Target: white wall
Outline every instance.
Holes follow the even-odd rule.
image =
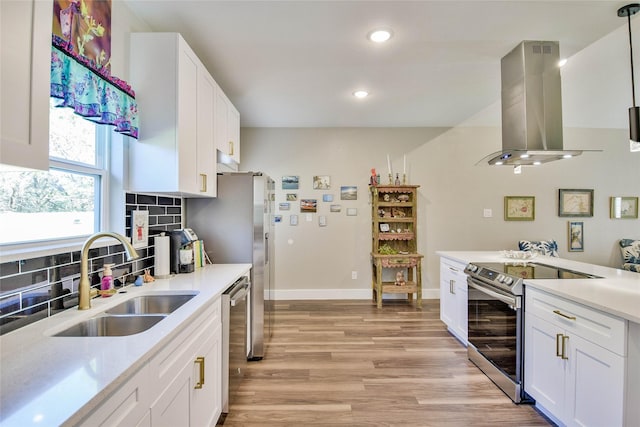
[[[408,129],[265,129],[243,128],[241,136],[243,153],[241,170],[263,170],[277,181],[276,203],[285,201],[285,193],[293,191],[281,189],[281,176],[300,175],[299,198],[319,198],[319,211],[310,222],[305,222],[297,204],[292,202],[292,211],[280,211],[284,221],[276,226],[276,279],[279,298],[296,297],[368,297],[371,277],[369,255],[371,249],[370,208],[367,185],[370,167],[386,172],[386,154],[391,153],[395,170],[402,167],[402,155],[406,152],[410,171],[410,183],[420,185],[419,194],[418,251],[424,255],[423,286],[427,297],[436,297],[438,284],[438,250],[487,250],[516,249],[518,239],[557,239],[561,257],[603,265],[616,266],[621,262],[616,240],[622,237],[640,238],[640,220],[609,220],[609,196],[640,196],[640,156],[628,152],[626,130],[588,129],[565,129],[565,146],[604,150],[598,153],[586,153],[579,157],[524,170],[523,175],[514,175],[511,168],[476,166],[477,161],[500,146],[500,129],[496,127],[459,127],[451,130],[418,128]],[[590,218],[567,218],[557,216],[559,188],[595,189],[594,216]],[[503,220],[503,198],[508,195],[530,195],[536,197],[536,219],[532,222],[508,222]],[[331,193],[339,199],[339,185],[359,185],[358,201],[335,201],[343,206],[342,213],[329,213],[329,203],[321,203],[322,194]],[[567,252],[567,224],[570,219],[584,221],[585,252]],[[331,175],[333,189],[327,192],[312,189],[312,175]],[[287,219],[292,212],[301,216],[299,226],[290,226]],[[327,215],[328,225],[325,229],[318,226],[317,215]],[[346,217],[346,207],[358,207],[358,217]],[[484,208],[493,209],[493,218],[483,218]],[[358,271],[358,280],[351,280],[351,271]]]

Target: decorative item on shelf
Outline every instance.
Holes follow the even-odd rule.
[[[398,271],[396,274],[395,285],[398,286],[404,286],[406,283],[404,276],[404,272],[402,271]]]
[[[376,169],[374,168],[371,169],[371,174],[370,178],[369,185],[374,186],[378,185],[377,184],[377,180]]]
[[[399,175],[400,174],[396,173],[395,181],[395,185],[398,186],[400,185],[400,182]]]
[[[407,185],[406,170],[406,155],[407,154],[403,155],[403,172],[402,185]]]
[[[636,3],[632,3],[618,9],[617,14],[618,17],[626,17],[628,24],[629,44],[631,73],[631,80],[632,98],[633,106],[629,108],[629,115],[630,135],[629,139],[630,149],[631,152],[640,152],[640,107],[636,107],[634,74],[633,57],[631,23],[631,16],[636,14],[640,9],[640,4]]]
[[[387,244],[383,244],[385,245],[381,245],[379,249],[379,253],[383,255],[393,255],[397,254],[397,251]]]
[[[401,202],[407,202],[411,199],[410,198],[408,194],[401,194],[397,196],[398,201]]]

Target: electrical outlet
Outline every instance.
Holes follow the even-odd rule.
[[[351,275],[352,279],[353,280],[357,280],[358,276],[358,272],[356,271],[352,271]]]
[[[486,218],[491,218],[492,216],[492,209],[487,209],[486,207],[483,211],[483,217]]]

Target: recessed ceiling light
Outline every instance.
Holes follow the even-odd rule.
[[[558,67],[562,67],[566,64],[568,60],[565,58],[561,59],[560,59],[558,63]]]
[[[367,91],[363,90],[358,90],[354,92],[353,91],[353,96],[360,99],[365,98],[370,94]]]
[[[537,166],[541,164],[541,162],[539,161],[535,161],[534,160],[533,165]]]
[[[385,29],[377,29],[379,30],[374,30],[369,33],[367,37],[370,40],[377,43],[382,43],[387,41],[391,38],[392,34],[393,33],[389,30]]]
[[[572,155],[570,154],[564,154],[562,157],[565,159],[572,158]]]

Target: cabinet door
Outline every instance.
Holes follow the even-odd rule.
[[[624,358],[611,352],[576,335],[568,334],[569,338],[567,344],[568,358],[566,362],[567,385],[566,390],[568,401],[566,405],[566,424],[578,426],[623,426],[624,396]]]
[[[440,319],[451,329],[454,327],[457,307],[456,305],[455,286],[454,284],[455,278],[451,269],[447,264],[441,263],[440,272]]]
[[[468,292],[466,279],[467,275],[459,271],[455,276],[455,282],[456,314],[454,330],[459,339],[466,345],[468,342]]]
[[[100,426],[120,426],[125,427],[133,425],[138,425],[143,426],[148,423],[145,420],[148,416],[149,411],[151,387],[149,379],[149,367],[145,364],[142,368],[123,384],[111,395],[106,399],[83,420],[80,425],[89,427]]]
[[[191,390],[191,427],[214,426],[222,411],[222,350],[221,346],[222,336],[222,328],[218,327],[214,332],[210,334],[201,347],[196,356],[200,360],[194,360],[192,376],[194,378]],[[199,385],[198,389],[195,385]]]
[[[199,60],[182,39],[180,45],[178,68],[178,144],[179,190],[193,194],[198,194],[200,189],[196,167],[197,163],[197,88]]]
[[[190,403],[192,383],[192,375],[193,369],[191,363],[183,367],[174,379],[153,404],[151,407],[151,424],[155,427],[167,427],[184,426],[186,427],[190,425]]]
[[[27,0],[23,1],[0,1],[0,24],[0,91],[1,95],[0,118],[0,162],[4,164],[44,170],[48,170],[50,69],[52,14],[52,0]]]
[[[563,359],[557,355],[557,347],[559,343],[557,335],[563,333],[562,329],[536,316],[527,313],[525,321],[525,355],[524,360],[525,372],[524,377],[525,391],[536,400],[536,402],[560,419],[565,407],[565,387],[564,383],[565,373],[565,364]]]
[[[231,145],[228,136],[228,117],[229,111],[228,104],[230,103],[219,85],[216,89],[215,114],[215,144],[217,149],[226,155],[231,156]]]
[[[237,109],[229,101],[228,106],[228,127],[227,131],[228,133],[228,137],[231,143],[231,156],[236,162],[240,163],[240,115]]]
[[[216,143],[216,148],[236,162],[240,163],[240,116],[238,111],[233,105],[222,89],[218,85],[217,89],[215,110],[216,109],[215,133]]]
[[[197,174],[198,186],[200,194],[204,196],[215,197],[217,194],[216,161],[214,134],[216,83],[206,70],[202,67],[198,70],[197,93]]]

